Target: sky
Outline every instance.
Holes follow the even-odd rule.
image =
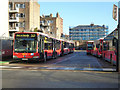
[[[69,26],[76,27],[74,26],[83,25],[91,25],[89,24],[94,23],[96,25],[101,25],[105,24],[104,25],[109,27],[109,33],[114,30],[117,26],[118,21],[115,21],[112,17],[113,4],[119,5],[118,4],[117,2],[38,2],[40,5],[40,16],[45,15],[50,15],[51,12],[53,14],[53,18],[54,16],[55,18],[57,11],[62,19],[63,17],[63,30],[64,34],[69,34]]]

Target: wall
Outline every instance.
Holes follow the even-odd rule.
[[[30,27],[29,25],[29,29],[33,31],[35,27],[36,29],[36,26],[39,30],[40,26],[40,5],[36,2],[30,2],[29,5],[30,9],[29,10],[29,17],[30,15],[29,20],[30,20],[29,23]]]
[[[6,0],[3,2],[2,1],[0,5],[2,9],[0,9],[0,11],[2,14],[0,17],[1,24],[0,25],[0,37],[9,37],[9,30],[8,32],[9,28],[9,24],[8,19],[9,21],[8,16],[9,18],[8,9],[8,1]]]

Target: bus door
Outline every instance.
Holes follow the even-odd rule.
[[[61,48],[62,56],[64,53],[64,43],[66,42],[62,41],[61,42]]]
[[[52,39],[52,40],[53,45],[52,43],[53,47],[52,45],[53,49],[54,53],[56,50],[56,40],[54,39]]]
[[[117,56],[118,44],[118,39],[114,37],[113,40],[113,46],[115,46],[115,53]]]
[[[56,51],[56,40],[54,39],[52,39],[52,43],[53,51],[53,58],[56,58],[56,54],[57,56]]]
[[[45,58],[44,57],[44,37],[40,35],[40,37],[38,41],[39,42],[38,45],[39,49],[38,47],[39,51],[38,49],[40,56],[41,59]]]

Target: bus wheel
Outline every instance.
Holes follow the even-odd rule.
[[[63,56],[63,53],[65,52],[61,51],[60,56]]]
[[[46,62],[47,58],[47,53],[45,53],[44,58],[44,62]]]
[[[110,54],[110,62],[113,66],[112,55],[112,54]]]
[[[57,52],[54,52],[53,55],[53,59],[56,59],[57,55]]]
[[[57,51],[55,54],[55,58],[57,58]]]
[[[105,59],[105,52],[104,54],[104,61]]]

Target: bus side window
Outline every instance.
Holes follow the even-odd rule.
[[[96,44],[96,48],[99,48],[99,44]]]
[[[44,50],[44,41],[45,40],[41,39],[43,41],[41,41],[42,53]]]
[[[38,47],[39,50],[37,51],[41,52],[41,38],[38,44],[39,48]]]
[[[116,38],[113,38],[112,43],[113,43],[113,47],[114,45],[117,49],[117,44],[118,42]]]

